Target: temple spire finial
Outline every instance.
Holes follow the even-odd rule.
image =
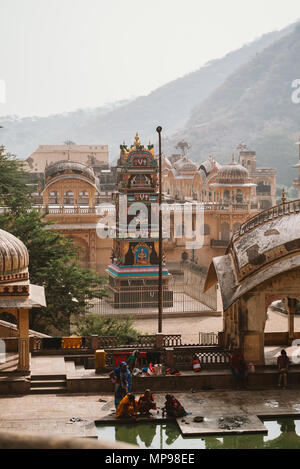
[[[140,146],[140,141],[139,136],[137,131],[136,133],[134,144],[134,145],[137,149],[138,146]]]

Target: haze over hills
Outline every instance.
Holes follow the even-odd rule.
[[[180,131],[177,136],[183,136],[193,144],[192,155],[198,162],[209,153],[211,142],[207,139],[208,146],[206,150],[201,141],[195,142],[197,135],[191,132],[191,126],[195,119],[198,123],[198,107],[194,110],[191,118],[191,112],[195,104],[199,106],[212,93],[225,82],[227,78],[245,64],[250,63],[267,47],[293,31],[294,24],[282,30],[269,33],[220,59],[211,61],[196,71],[175,80],[157,89],[148,95],[139,97],[131,101],[117,103],[104,107],[92,109],[81,109],[74,112],[43,117],[31,117],[19,119],[15,117],[1,117],[1,124],[5,127],[1,131],[1,141],[11,153],[15,153],[18,157],[25,158],[41,144],[59,144],[69,139],[79,144],[109,144],[111,162],[119,155],[119,146],[124,140],[130,144],[137,130],[141,136],[141,140],[148,144],[149,137],[154,144],[158,138],[155,131],[157,124],[162,125],[164,132],[164,142],[169,137],[170,143],[167,148],[174,152],[172,135],[188,123],[186,136]],[[237,138],[234,131],[232,140],[235,146],[240,140],[242,135]],[[205,123],[209,121],[214,114],[212,110],[207,116]],[[201,126],[204,121],[200,118]],[[212,109],[218,108],[217,104]]]
[[[169,143],[170,147],[180,139],[185,139],[192,147],[189,153],[191,157],[199,162],[211,152],[219,162],[230,162],[232,153],[241,141],[245,142],[249,148],[257,151],[258,166],[276,167],[278,171],[278,182],[290,186],[296,174],[296,170],[290,167],[298,161],[298,149],[295,143],[299,138],[300,128],[300,104],[295,104],[292,100],[292,82],[296,79],[300,79],[300,25],[297,25],[292,33],[280,39],[247,62],[234,73],[203,102],[195,106],[187,123],[181,130],[174,135]]]

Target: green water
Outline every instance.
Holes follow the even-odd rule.
[[[169,422],[165,424],[158,424],[154,422],[125,424],[119,423],[115,425],[106,426],[102,425],[97,425],[98,438],[102,440],[111,441],[121,441],[136,445],[142,448],[153,449],[243,449],[300,449],[300,420],[293,418],[278,418],[271,420],[263,420],[264,424],[268,431],[268,435],[254,434],[256,435],[246,434],[242,435],[214,436],[203,437],[195,436],[183,437],[176,422]]]

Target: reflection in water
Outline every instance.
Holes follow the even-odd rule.
[[[115,425],[115,441],[121,441],[129,443],[134,445],[138,445],[137,440],[138,432],[137,425],[133,423],[134,424],[122,424],[122,423],[118,425]]]
[[[165,438],[165,443],[167,447],[171,445],[177,440],[181,433],[179,430],[178,426],[173,424],[174,425],[169,425],[167,424],[164,428],[165,432],[166,440]]]
[[[300,438],[296,431],[296,425],[300,425],[300,421],[293,418],[285,418],[277,417],[276,420],[264,420],[265,425],[268,430],[268,436],[260,434],[228,435],[222,435],[222,438],[213,436],[203,437],[197,436],[183,437],[178,426],[175,422],[171,422],[161,425],[153,422],[145,423],[116,424],[114,433],[115,441],[122,441],[142,447],[155,449],[172,448],[185,448],[228,449],[300,449]],[[108,427],[98,426],[99,438],[110,441],[114,436],[111,431],[113,426]]]
[[[150,424],[139,424],[138,427],[138,434],[140,438],[140,440],[144,443],[146,448],[150,448],[157,431],[157,425],[153,423],[148,423]]]
[[[276,438],[265,443],[265,447],[271,449],[300,449],[300,438],[296,432],[296,427],[295,420],[291,418],[281,418],[276,420],[279,425],[281,434]]]

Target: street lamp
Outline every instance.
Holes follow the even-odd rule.
[[[158,333],[162,333],[162,326],[163,304],[163,300],[162,277],[162,206],[161,208],[162,200],[162,175],[161,152],[161,133],[163,127],[159,126],[155,129],[158,133],[159,141],[159,266],[158,289]]]

